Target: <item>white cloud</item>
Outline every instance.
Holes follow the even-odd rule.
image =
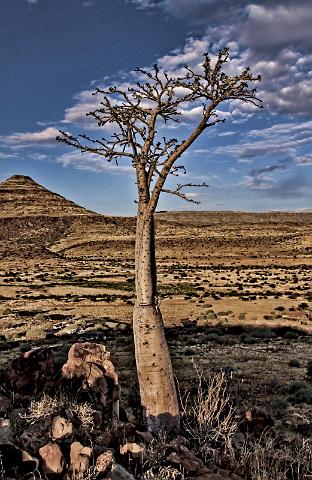
[[[41,131],[35,132],[15,133],[8,135],[0,137],[0,142],[10,145],[29,144],[27,143],[36,144],[56,143],[56,138],[59,134],[59,130],[54,127],[49,127]]]
[[[286,45],[297,44],[301,45],[308,44],[311,46],[312,34],[311,23],[312,25],[312,11],[310,2],[299,2],[289,5],[268,5],[252,4],[247,6],[248,19],[247,20],[247,27],[242,36],[242,39],[246,45],[258,48],[263,48],[282,47]]]
[[[63,154],[56,159],[56,162],[60,164],[65,167],[71,167],[79,170],[83,170],[100,173],[101,172],[117,174],[121,174],[125,175],[134,174],[134,169],[129,165],[122,165],[124,164],[117,165],[113,163],[108,162],[105,158],[94,154],[86,153],[82,153],[77,150],[71,152]]]

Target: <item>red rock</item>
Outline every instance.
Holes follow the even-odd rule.
[[[44,473],[49,474],[53,474],[58,475],[62,473],[64,468],[65,461],[61,450],[58,444],[54,443],[49,443],[39,449],[39,454],[41,458],[42,462],[42,469]]]
[[[92,448],[88,447],[84,447],[80,442],[75,442],[71,444],[70,451],[70,467],[71,471],[76,473],[81,474],[86,471],[89,465],[92,452]]]
[[[97,472],[101,473],[105,473],[106,472],[111,468],[112,464],[114,461],[114,457],[113,453],[110,449],[109,451],[104,452],[100,455],[99,456],[96,461],[96,468]]]
[[[52,422],[51,433],[53,439],[58,439],[62,438],[67,435],[71,435],[73,431],[73,427],[72,423],[68,420],[60,416],[58,416],[53,418]]]
[[[121,448],[120,449],[120,454],[124,455],[130,453],[133,458],[139,458],[142,463],[145,452],[145,448],[143,445],[133,442],[129,442],[119,447]]]
[[[72,380],[77,379],[81,380],[83,388],[93,391],[99,395],[99,407],[105,407],[111,404],[113,418],[118,421],[119,415],[119,405],[120,389],[116,372],[112,363],[109,359],[111,354],[105,350],[105,346],[100,344],[86,343],[75,343],[70,349],[68,353],[68,359],[62,369],[62,374],[63,378]]]

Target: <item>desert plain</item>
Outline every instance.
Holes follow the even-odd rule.
[[[222,369],[228,376],[233,397],[240,413],[254,404],[266,407],[285,429],[312,435],[312,401],[288,403],[289,385],[297,381],[306,381],[307,366],[312,359],[312,212],[271,212],[261,213],[186,211],[156,213],[156,225],[159,298],[176,376],[181,388],[195,382],[194,365],[206,373]],[[40,345],[51,345],[61,366],[71,345],[80,340],[101,342],[107,346],[123,387],[125,404],[134,406],[137,401],[134,387],[137,383],[131,327],[132,310],[134,301],[134,260],[135,218],[100,215],[85,209],[39,185],[29,177],[15,175],[0,184],[0,366],[25,349]]]

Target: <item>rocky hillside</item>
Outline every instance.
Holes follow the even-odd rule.
[[[90,211],[39,185],[28,176],[15,175],[0,184],[0,257],[36,258],[58,256],[81,258],[97,258],[102,257],[134,259],[135,218],[105,216]],[[165,257],[175,252],[176,256],[184,257],[186,252],[193,254],[195,250],[199,256],[206,255],[207,251],[220,255],[240,254],[248,251],[251,254],[266,253],[268,249],[275,245],[276,254],[302,251],[306,254],[310,252],[311,244],[309,231],[312,220],[312,212],[297,213],[283,212],[250,213],[244,212],[202,212],[182,211],[178,212],[159,212],[156,216],[158,254]],[[267,234],[262,235],[265,227]]]
[[[104,236],[119,235],[128,230],[134,222],[119,218],[103,216],[90,211],[61,196],[46,189],[27,176],[15,175],[0,184],[0,257],[15,256],[30,258],[40,256],[44,257],[57,255],[57,250],[53,251],[52,245],[65,238],[85,238],[88,233],[88,239],[92,239],[93,234]]]

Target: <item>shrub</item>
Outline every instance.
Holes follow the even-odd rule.
[[[226,388],[225,373],[223,372],[213,374],[209,380],[204,377],[203,372],[199,371],[195,365],[198,381],[196,393],[193,397],[190,391],[186,392],[182,397],[180,394],[181,406],[181,418],[184,429],[188,437],[194,445],[196,451],[203,459],[206,462],[211,459],[215,459],[217,452],[216,447],[225,454],[232,452],[232,437],[237,429],[237,423],[235,419],[235,411],[230,401]]]
[[[243,334],[241,337],[241,342],[248,345],[256,344],[258,340],[254,337],[249,335]]]
[[[249,334],[253,337],[260,338],[268,338],[268,339],[276,337],[276,334],[269,328],[263,328],[255,330]]]
[[[307,367],[307,376],[311,378],[312,378],[312,361],[309,361]]]
[[[300,368],[301,364],[300,363],[297,359],[293,359],[289,361],[289,366],[295,368]]]
[[[270,407],[273,413],[273,414],[279,418],[286,414],[287,412],[288,407],[288,403],[286,399],[281,397],[276,397],[278,398],[273,399],[270,404]]]
[[[297,333],[292,331],[289,331],[285,333],[284,338],[287,339],[291,340],[292,339],[296,339],[298,338],[298,334]]]
[[[290,395],[288,399],[290,403],[297,404],[305,403],[308,404],[312,404],[312,387],[308,384],[306,382],[298,381],[290,385],[289,390]]]

